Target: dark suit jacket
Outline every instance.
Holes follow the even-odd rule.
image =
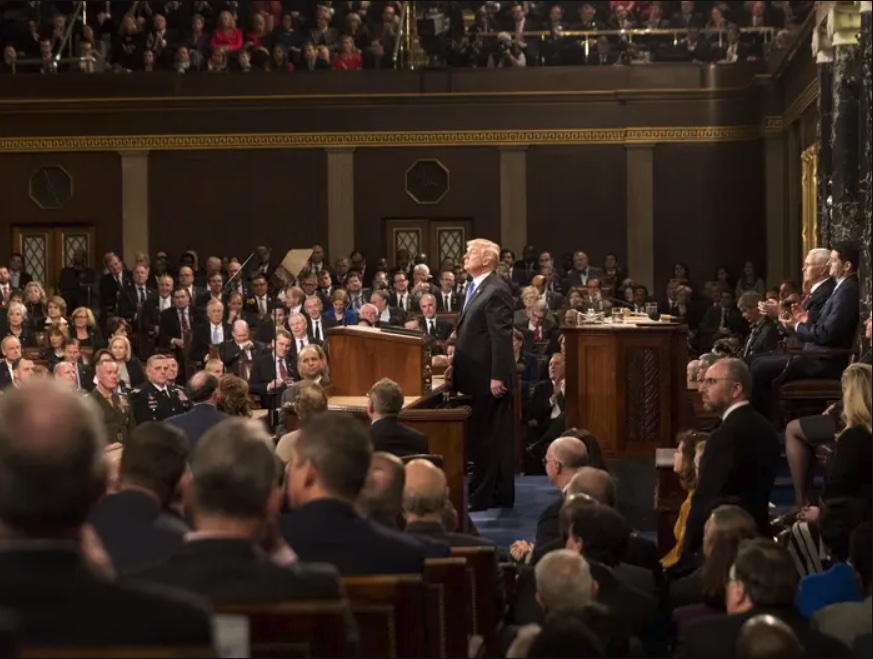
[[[224,413],[217,410],[213,405],[206,403],[195,404],[192,409],[182,414],[170,417],[166,422],[182,430],[189,440],[192,449],[196,446],[201,437],[212,427],[231,417]]]
[[[92,509],[89,519],[109,555],[116,570],[123,574],[162,562],[183,545],[183,534],[178,524],[170,524],[156,497],[142,490],[130,489],[103,497]]]
[[[337,326],[338,324],[335,317],[330,317],[322,314],[319,319],[321,322],[321,328],[323,335],[320,339],[322,343],[327,339],[327,330]],[[308,334],[314,337],[314,320],[306,314],[306,318],[308,326]]]
[[[436,296],[437,310],[441,312],[451,311],[452,312],[459,312],[464,299],[456,293],[452,291],[450,301],[451,309],[446,309],[443,297],[444,294],[441,290]]]
[[[808,299],[804,300],[801,305],[804,310],[808,312],[808,323],[812,324],[816,322],[824,307],[834,290],[836,283],[833,278],[829,278],[820,284]]]
[[[183,332],[179,316],[179,309],[173,306],[160,313],[158,345],[166,348],[170,347],[170,339],[183,339]],[[188,305],[188,316],[192,331],[199,324],[203,322],[204,315],[203,311],[192,305]]]
[[[375,451],[384,451],[400,457],[417,454],[427,454],[429,450],[428,440],[425,435],[400,423],[396,416],[388,416],[374,422],[370,426],[370,435]]]
[[[239,360],[243,352],[232,338],[228,338],[221,345],[219,349],[219,356],[227,369],[233,368]],[[266,345],[258,341],[253,341],[253,347],[251,350],[251,356],[253,363],[266,349]]]
[[[271,351],[257,356],[253,361],[249,383],[251,392],[260,396],[264,407],[269,407],[269,394],[276,395],[275,403],[278,407],[282,393],[286,387],[284,385],[271,391],[267,388],[270,382],[276,380],[276,360],[275,353]],[[292,365],[290,353],[286,357],[286,367],[289,378],[295,377],[297,367]]]
[[[458,391],[475,396],[490,395],[490,380],[500,380],[509,391],[515,378],[512,345],[512,331],[513,303],[508,284],[493,271],[480,282],[458,318],[457,337],[453,362],[453,384]]]
[[[434,522],[409,522],[405,528],[405,532],[416,536],[421,536],[442,541],[452,547],[474,547],[478,546],[491,547],[495,546],[493,542],[481,537],[463,533],[447,532],[440,523]]]
[[[708,617],[693,621],[683,626],[679,636],[674,656],[696,658],[700,657],[729,659],[737,656],[736,647],[742,625],[749,619],[760,614],[771,614],[781,619],[790,626],[805,649],[805,657],[852,657],[850,650],[836,639],[810,629],[806,621],[791,609],[753,609],[743,614]]]
[[[131,282],[130,286],[126,286],[119,298],[118,316],[119,315],[129,321],[134,328],[139,328],[140,323],[143,316],[142,310],[138,311],[137,307],[139,302],[138,295],[138,290],[135,285]],[[149,301],[157,301],[157,292],[151,289],[146,286],[146,298],[142,306],[144,310]]]
[[[778,324],[768,316],[764,316],[752,330],[747,339],[742,354],[743,358],[748,360],[760,355],[771,353],[777,349],[780,339]]]
[[[780,461],[780,445],[775,431],[769,421],[750,405],[746,405],[732,411],[719,427],[710,436],[699,467],[699,477],[687,523],[683,553],[692,557],[702,546],[704,524],[711,511],[712,505],[719,499],[727,497],[737,497],[743,506],[755,519],[762,534],[769,533],[769,498],[775,479],[777,465]]]
[[[587,273],[585,282],[589,277],[594,277],[602,280],[603,276],[603,272],[601,268],[595,267],[589,265],[587,271],[580,271],[574,268],[568,273],[566,281],[568,288],[579,287],[585,288],[586,284],[582,281],[583,277],[583,274]]]
[[[193,361],[205,362],[208,357],[212,339],[212,324],[208,319],[203,322],[198,323],[192,330],[192,338],[190,356]],[[232,336],[232,329],[230,325],[226,323],[222,323],[224,341],[230,340]],[[219,356],[220,354],[220,345],[219,347]]]
[[[551,418],[552,408],[550,399],[554,392],[554,384],[550,378],[537,383],[534,387],[528,413],[528,420],[537,422],[537,426],[543,431],[551,425],[552,420]],[[563,413],[565,402],[565,396],[559,392],[556,399],[558,405]]]
[[[118,313],[122,296],[130,292],[133,287],[130,271],[123,271],[122,276],[124,285],[123,289],[119,287],[117,280],[111,274],[105,274],[100,278],[98,286],[100,305],[103,312],[106,315]]]
[[[292,336],[291,343],[288,353],[287,358],[292,367],[293,373],[295,378],[299,379],[299,375],[297,369],[298,347],[298,339]],[[307,345],[315,345],[322,346],[323,342],[311,336],[307,336]]]
[[[395,531],[390,530],[360,516],[351,504],[339,500],[321,499],[307,504],[282,516],[280,520],[280,533],[303,562],[316,561],[329,563],[335,566],[343,576],[388,574],[417,574],[423,571],[425,555],[423,547],[413,539]]]
[[[540,380],[540,367],[536,355],[526,352],[522,352],[515,366],[519,369],[519,376],[523,386],[532,386]]]
[[[796,336],[805,343],[804,348],[813,352],[819,347],[834,348],[851,348],[856,335],[859,319],[859,285],[857,276],[851,275],[836,287],[823,307],[817,321],[799,324],[796,329]]]
[[[273,563],[268,556],[246,539],[226,538],[210,538],[187,542],[163,563],[135,573],[131,578],[177,587],[207,598],[214,602],[321,600],[337,600],[342,598],[342,589],[336,569],[329,565],[314,563],[298,564],[282,567]]]
[[[426,335],[437,341],[447,341],[454,329],[452,323],[447,320],[438,317],[434,319],[435,325],[435,330],[433,334],[428,334],[426,327],[426,321],[424,317],[421,317],[418,322],[419,329]]]
[[[207,602],[183,592],[147,585],[141,586],[111,581],[96,575],[78,554],[62,546],[35,550],[11,550],[0,553],[0,607],[16,614],[19,620],[18,640],[21,644],[46,646],[51,645],[120,646],[143,645],[212,645],[212,623]]]

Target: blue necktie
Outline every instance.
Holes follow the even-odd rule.
[[[464,310],[466,309],[472,297],[475,287],[474,283],[472,281],[467,289],[466,297],[465,299]]]

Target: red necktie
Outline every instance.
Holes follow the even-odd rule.
[[[803,299],[801,303],[802,305],[804,304],[810,299],[811,295],[811,291],[810,291],[808,292],[807,292]]]
[[[541,331],[539,327],[536,327],[534,331],[534,340],[538,343],[541,339]]]
[[[287,372],[284,360],[279,360],[279,368],[280,378],[284,380],[287,379]]]

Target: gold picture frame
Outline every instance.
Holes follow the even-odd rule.
[[[818,151],[816,146],[812,145],[803,151],[801,155],[802,167],[802,194],[801,207],[802,221],[801,225],[802,231],[802,259],[812,249],[818,247],[817,169]]]

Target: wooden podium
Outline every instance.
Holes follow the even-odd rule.
[[[407,397],[419,397],[432,392],[431,355],[427,340],[421,335],[387,332],[376,328],[349,326],[328,329],[331,362],[334,366],[331,372],[332,394],[343,396],[356,396],[365,395],[376,381],[384,377],[397,382]]]
[[[650,322],[638,324],[591,324],[564,328],[566,361],[566,413],[567,427],[587,428],[598,439],[607,457],[651,460],[656,448],[673,446],[678,432],[685,428],[686,400],[687,329],[680,324]]]
[[[351,414],[363,420],[367,420],[367,392],[374,383],[385,376],[400,384],[404,394],[404,404],[399,418],[401,422],[423,433],[428,437],[430,453],[442,456],[443,470],[446,475],[452,501],[458,513],[460,529],[468,530],[465,443],[470,407],[452,407],[443,397],[444,383],[442,378],[431,377],[430,352],[427,341],[423,336],[391,333],[372,328],[356,327],[341,327],[328,330],[332,368],[328,402],[330,410]]]

